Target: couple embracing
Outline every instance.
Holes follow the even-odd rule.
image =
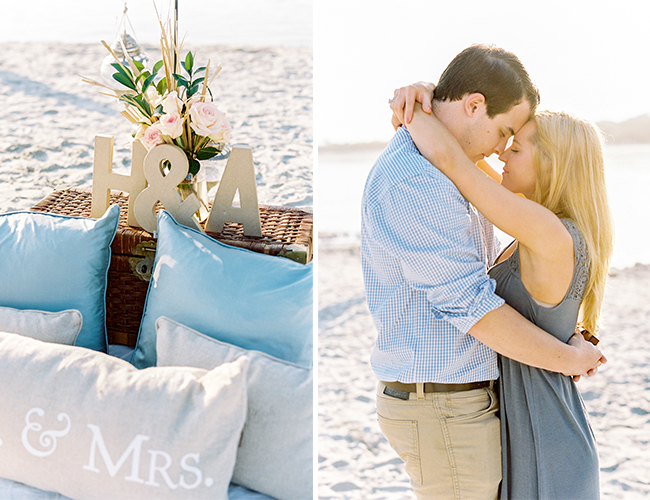
[[[539,93],[516,55],[499,48],[474,44],[455,57],[435,85],[419,84],[398,90],[391,103],[396,134],[377,161],[368,177],[362,203],[361,252],[367,302],[378,332],[370,363],[378,378],[377,413],[382,432],[403,461],[418,499],[454,499],[589,500],[599,498],[599,468],[596,444],[584,404],[575,383],[580,376],[594,374],[605,358],[600,349],[577,333],[577,327],[595,333],[614,239],[606,191],[602,145],[599,132],[593,124],[565,113],[538,111]],[[475,165],[496,152],[504,163],[503,174],[481,170]],[[502,252],[493,225],[515,238]]]

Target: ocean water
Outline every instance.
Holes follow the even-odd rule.
[[[621,269],[637,264],[650,264],[650,144],[633,145],[606,145],[605,152],[608,190],[615,227],[615,246],[611,264],[612,268]],[[361,196],[367,175],[376,158],[381,152],[380,148],[351,148],[347,150],[320,149],[317,173],[318,199],[317,226],[322,242],[347,242],[357,240],[359,236]]]
[[[159,27],[156,14],[156,8],[164,20],[173,10],[174,0],[103,0],[99,1],[73,0],[25,0],[17,3],[3,0],[0,21],[0,42],[17,42],[55,41],[70,43],[98,43],[103,39],[110,43],[114,40],[126,4],[127,15],[133,29],[126,28],[142,44],[159,45]],[[266,46],[312,46],[313,40],[312,32],[313,0],[178,0],[178,28],[179,38],[187,34],[186,43],[196,45]]]

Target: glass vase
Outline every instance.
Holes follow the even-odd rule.
[[[208,187],[204,168],[202,165],[197,175],[188,174],[184,181],[177,186],[177,190],[183,200],[187,199],[191,194],[195,195],[201,204],[199,210],[197,210],[196,215],[199,221],[203,222],[209,217],[209,212]]]

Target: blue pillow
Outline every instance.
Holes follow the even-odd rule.
[[[148,291],[136,347],[131,361],[138,369],[156,365],[156,320],[162,315],[215,339],[247,349],[258,350],[284,360],[305,366],[311,366],[313,339],[313,267],[311,263],[304,265],[282,257],[266,255],[226,245],[190,228],[178,224],[168,212],[160,211],[158,217],[158,239],[154,267]]]
[[[56,312],[68,309],[78,309],[82,315],[82,326],[75,345],[106,352],[107,346],[105,319],[107,276],[111,253],[110,248],[119,223],[120,206],[112,205],[101,219],[95,219],[34,212],[20,212],[0,214],[0,306]]]

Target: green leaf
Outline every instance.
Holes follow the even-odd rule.
[[[146,116],[152,117],[152,112],[151,107],[147,100],[141,95],[139,95],[134,97],[134,98],[138,103],[139,107],[145,112]]]
[[[119,73],[132,80],[133,79],[133,75],[128,67],[123,66],[116,62],[115,63],[111,63],[111,67],[112,65]]]
[[[177,84],[186,88],[189,88],[189,81],[180,75],[176,74],[173,75],[177,82]]]
[[[206,160],[211,158],[219,154],[219,150],[213,147],[205,147],[200,150],[197,154],[197,158],[200,160]]]
[[[156,74],[162,68],[164,64],[163,60],[159,60],[161,61],[156,62],[153,67],[153,73]]]
[[[139,73],[135,80],[135,84],[136,83],[141,80],[148,78],[152,74],[148,71],[144,71],[140,73]]]
[[[155,74],[148,76],[144,81],[142,85],[142,91],[145,92],[146,92],[147,88],[151,85],[153,81],[156,76]]]
[[[190,97],[191,97],[198,92],[199,88],[199,86],[200,85],[197,84],[193,85],[188,89],[187,96]]]
[[[188,52],[185,59],[185,65],[184,65],[186,70],[190,76],[192,75],[192,71],[194,62],[194,58],[191,52]]]
[[[151,108],[148,102],[143,98],[142,94],[134,95],[136,96],[124,94],[120,96],[119,100],[125,102],[130,105],[135,107],[145,116],[152,118]]]
[[[193,176],[197,175],[200,169],[200,162],[193,158],[189,158],[189,173],[193,175]]]
[[[126,103],[131,105],[135,104],[129,99],[130,96],[124,94],[120,96],[119,96],[118,100]]]
[[[133,62],[137,69],[141,72],[145,68],[144,64],[143,64],[139,61],[133,60]]]
[[[168,88],[167,84],[166,77],[163,77],[158,83],[156,87],[156,89],[159,95],[164,95]]]
[[[203,66],[195,70],[195,74],[206,70],[206,66]]]
[[[113,73],[113,78],[119,83],[135,91],[137,91],[137,87],[136,86],[131,79],[125,76],[121,73],[115,73],[114,75]]]
[[[124,94],[119,97],[119,100],[128,104],[138,109],[138,111],[142,112],[138,103],[133,98],[133,96],[129,96],[129,95]]]

